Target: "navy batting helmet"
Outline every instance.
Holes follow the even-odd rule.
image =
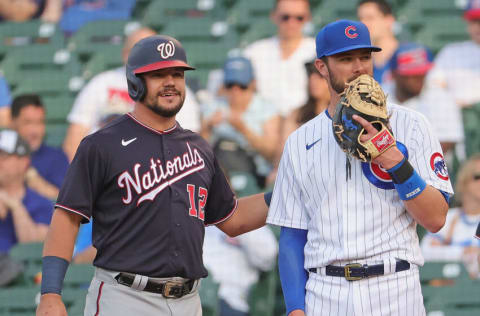
[[[128,93],[133,100],[138,101],[142,99],[146,92],[146,87],[143,78],[137,75],[144,73],[160,69],[176,67],[181,67],[187,70],[193,70],[194,68],[187,64],[186,53],[179,41],[172,37],[161,35],[155,35],[143,39],[136,43],[129,53],[126,69],[126,74],[128,86]]]

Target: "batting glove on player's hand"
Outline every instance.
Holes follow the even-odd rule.
[[[352,156],[364,162],[371,161],[396,144],[393,134],[389,125],[388,115],[386,105],[386,97],[380,86],[373,78],[368,75],[361,75],[347,85],[336,108],[335,114],[333,118],[333,130],[336,141],[347,155]],[[372,124],[378,132],[365,140],[366,137],[361,137],[367,132],[360,122],[353,118],[353,115],[357,115]]]

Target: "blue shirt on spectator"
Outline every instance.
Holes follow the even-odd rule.
[[[12,99],[11,98],[10,90],[7,83],[6,79],[4,77],[0,76],[0,108],[7,107],[9,107],[11,103]]]
[[[49,225],[50,223],[53,212],[53,203],[32,190],[27,188],[22,202],[34,222]],[[11,247],[18,242],[14,226],[12,215],[9,211],[5,219],[0,219],[0,253],[9,251]]]
[[[62,184],[69,165],[68,159],[64,152],[60,149],[46,145],[47,144],[43,143],[38,150],[32,153],[31,158],[31,163],[42,177],[50,183],[60,188]]]
[[[135,6],[135,0],[70,0],[65,3],[64,7],[66,8],[63,13],[59,25],[62,30],[67,33],[73,33],[89,22],[99,20],[114,20],[129,19]]]

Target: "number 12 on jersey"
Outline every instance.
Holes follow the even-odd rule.
[[[200,220],[204,221],[204,208],[207,202],[208,190],[202,187],[198,187],[198,211],[197,209],[195,201],[195,196],[196,186],[191,184],[187,184],[187,191],[189,195],[190,206],[189,209],[189,215],[194,217],[198,217]]]

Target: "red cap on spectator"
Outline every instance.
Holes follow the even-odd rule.
[[[475,20],[480,19],[480,0],[469,0],[469,1],[464,14],[464,18],[467,20]]]

